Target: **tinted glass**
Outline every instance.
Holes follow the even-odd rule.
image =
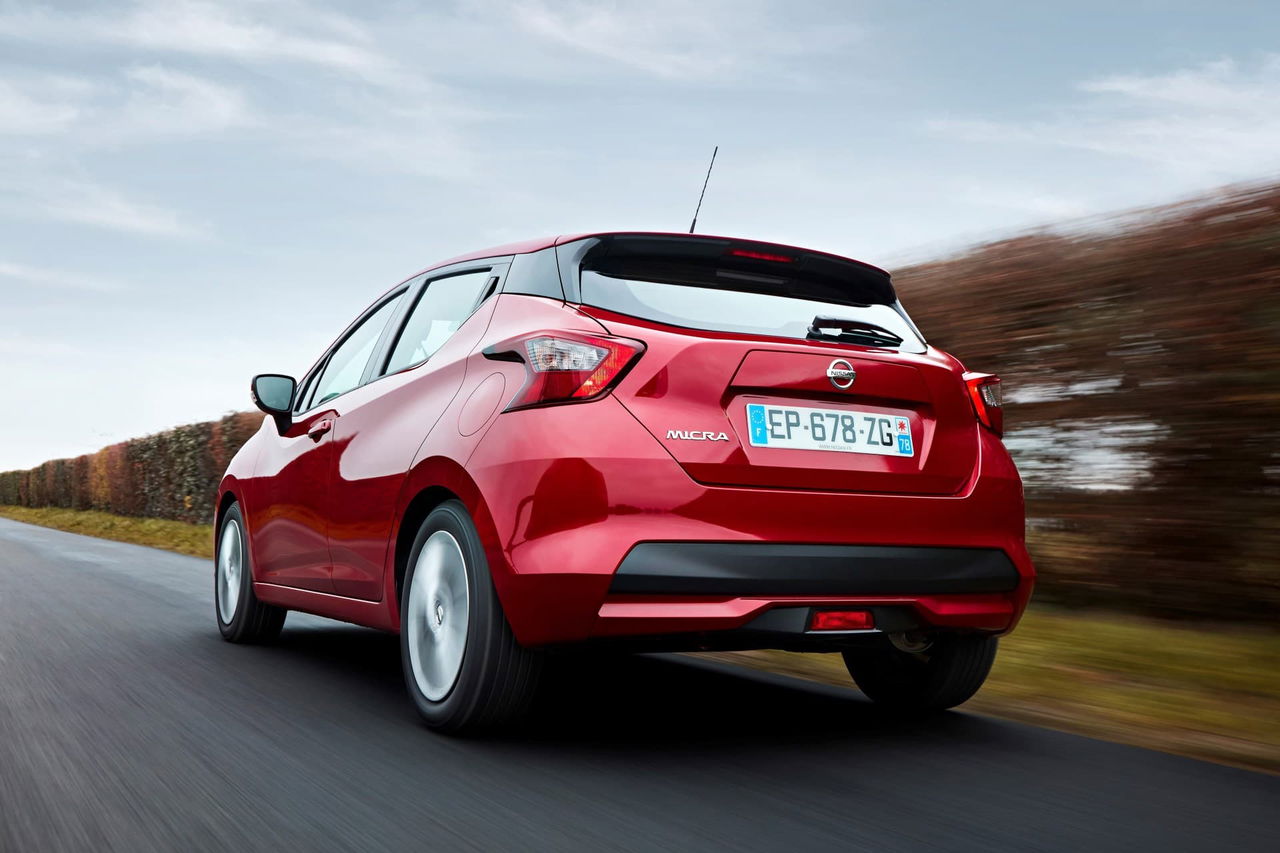
[[[904,343],[897,348],[909,352],[925,352],[925,346],[900,314],[888,305],[849,305],[769,294],[612,277],[591,271],[583,271],[580,275],[582,302],[632,316],[680,327],[806,339],[811,322],[818,316],[831,317],[872,323],[901,337]]]
[[[396,296],[386,302],[364,320],[338,347],[332,354],[316,382],[308,407],[324,403],[358,386],[372,352],[401,296]]]
[[[386,373],[393,373],[421,363],[437,351],[471,314],[491,274],[486,271],[466,273],[429,282],[410,313],[386,367]]]

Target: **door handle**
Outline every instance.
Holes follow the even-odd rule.
[[[308,428],[307,435],[315,441],[318,441],[335,426],[333,418],[325,418],[317,421]]]

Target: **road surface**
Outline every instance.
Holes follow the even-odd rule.
[[[239,647],[222,642],[213,621],[211,565],[202,560],[0,520],[0,851],[111,850],[691,850],[1160,850],[1276,850],[1280,826],[1280,779],[965,713],[952,713],[928,723],[886,720],[854,692],[671,657],[634,657],[584,671],[526,732],[488,740],[454,740],[424,730],[405,696],[393,636],[291,613],[279,646]]]

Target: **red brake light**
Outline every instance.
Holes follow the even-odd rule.
[[[628,339],[581,334],[547,333],[523,337],[486,349],[486,357],[521,361],[525,364],[527,376],[525,384],[507,406],[506,411],[542,405],[591,400],[603,395],[615,384],[643,351],[645,346],[640,342]]]
[[[760,260],[783,263],[790,263],[794,262],[794,258],[788,256],[744,249],[730,249],[728,254],[732,256]]]
[[[998,435],[1003,435],[1003,417],[1000,378],[996,375],[970,372],[963,375],[975,413],[980,422]]]
[[[874,617],[870,611],[862,610],[821,610],[813,612],[810,623],[810,630],[817,631],[832,631],[869,630],[875,628]]]

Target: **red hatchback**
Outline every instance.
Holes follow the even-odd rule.
[[[1002,442],[999,381],[926,344],[881,269],[821,252],[737,239],[614,232],[511,245],[448,261],[391,288],[344,332],[301,381],[274,374],[254,378],[254,401],[272,416],[232,461],[217,503],[216,614],[222,635],[235,643],[276,637],[292,609],[399,633],[408,692],[429,725],[450,731],[510,721],[527,707],[546,659],[559,648],[589,643],[627,650],[784,649],[842,653],[856,684],[874,701],[905,709],[940,709],[964,702],[981,686],[995,655],[997,636],[1012,629],[1029,599],[1035,574],[1025,546],[1021,481]]]

